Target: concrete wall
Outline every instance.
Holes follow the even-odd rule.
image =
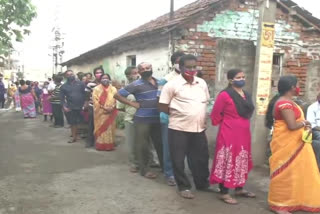
[[[92,72],[95,67],[102,65],[106,73],[110,74],[112,79],[117,81],[123,84],[125,80],[124,70],[126,69],[127,65],[127,56],[135,55],[137,64],[144,62],[148,62],[152,64],[155,77],[160,78],[166,75],[169,71],[169,53],[168,44],[166,41],[160,40],[159,42],[152,45],[148,45],[141,42],[137,44],[134,40],[131,45],[127,45],[129,50],[119,50],[122,46],[111,55],[103,57],[96,57],[96,59],[88,62],[85,62],[79,65],[74,65],[67,67],[77,73],[81,71],[82,72]],[[139,48],[134,47],[139,44]]]
[[[255,57],[255,47],[252,41],[245,40],[223,39],[219,39],[217,42],[216,58],[217,68],[216,85],[215,90],[215,94],[224,89],[228,85],[227,74],[228,70],[236,68],[241,69],[245,72],[247,81],[246,89],[251,92],[252,88],[253,76],[254,71]]]
[[[309,64],[308,69],[308,74],[306,84],[306,92],[304,98],[309,104],[310,104],[316,101],[317,94],[318,95],[320,92],[320,61],[318,60]]]

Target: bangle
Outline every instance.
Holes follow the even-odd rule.
[[[303,125],[304,128],[306,125],[307,124],[303,121],[301,121]]]

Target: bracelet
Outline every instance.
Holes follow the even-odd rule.
[[[304,128],[306,125],[307,124],[303,121],[301,121],[303,125]]]

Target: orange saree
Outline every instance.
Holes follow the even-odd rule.
[[[95,144],[96,150],[103,151],[109,151],[114,150],[114,145],[116,125],[117,110],[115,108],[116,101],[113,97],[117,92],[116,88],[112,86],[106,87],[100,85],[95,87],[92,94],[94,106],[94,122],[95,130],[94,128]],[[115,109],[111,113],[106,113],[104,109],[100,106],[107,107],[112,107]]]
[[[271,210],[278,211],[287,211],[291,212],[296,211],[320,212],[320,175],[312,145],[302,141],[303,128],[298,130],[292,131],[288,129],[284,120],[276,120],[274,126],[274,131],[271,146],[272,155],[270,159],[271,181],[268,201]],[[299,121],[304,120],[303,112],[298,106],[294,106],[301,111],[301,116],[296,120]]]

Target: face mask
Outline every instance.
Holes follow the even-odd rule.
[[[243,88],[244,87],[246,83],[245,80],[233,80],[232,82],[235,87],[239,88]]]
[[[301,91],[301,88],[300,87],[296,87],[296,95],[299,96]]]
[[[71,76],[70,76],[67,78],[68,82],[71,82],[75,80],[75,76],[73,75]]]
[[[106,79],[102,79],[104,80],[101,80],[101,84],[105,86],[106,86],[110,84],[110,80]]]
[[[102,75],[102,73],[98,73],[95,75],[96,79],[100,79],[100,78]]]
[[[179,64],[174,64],[174,68],[177,73],[180,73],[180,68]]]
[[[143,79],[147,79],[151,77],[153,73],[153,72],[151,69],[150,71],[146,71],[142,73],[141,72],[141,76]]]
[[[137,75],[133,76],[128,76],[129,83],[130,82],[132,82],[139,79],[139,76]]]

